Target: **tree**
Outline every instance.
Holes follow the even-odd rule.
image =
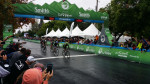
[[[110,15],[110,29],[115,35],[115,36],[119,35],[119,38],[118,36],[117,41],[119,40],[120,36],[122,36],[124,32],[129,32],[127,33],[131,35],[132,36],[136,36],[140,37],[140,36],[144,35],[144,32],[150,29],[147,28],[150,27],[149,21],[148,21],[150,18],[150,16],[148,16],[150,12],[149,13],[150,8],[149,5],[150,1],[148,0],[112,0],[110,5],[109,5],[106,7],[110,9],[108,10]]]
[[[11,4],[11,1],[9,0],[0,0],[0,9],[1,7],[0,14],[0,29],[1,33],[0,31],[0,36],[3,37],[3,24],[8,23],[9,24],[13,24],[15,27],[15,23],[13,17],[13,6],[9,4]]]
[[[32,26],[31,25],[31,29],[35,34],[40,28],[38,22],[36,21],[35,23],[31,24]]]
[[[80,23],[82,22],[75,22],[74,28],[75,26],[76,28],[77,24],[82,31],[86,29],[89,25],[90,26],[91,23],[87,23],[86,21],[86,23],[84,22]]]
[[[17,3],[26,3],[29,1],[27,0],[0,0],[0,9],[1,7],[0,14],[0,29],[1,33],[0,31],[0,36],[3,37],[3,31],[2,33],[3,29],[3,25],[6,24],[12,24],[13,26],[14,31],[16,28],[21,27],[25,24],[34,23],[35,22],[34,19],[19,18],[14,18],[14,13],[13,12],[15,7],[13,6],[12,5],[12,4]]]

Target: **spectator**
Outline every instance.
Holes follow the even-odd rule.
[[[89,40],[89,44],[93,44],[93,42],[92,38],[90,42]]]
[[[149,42],[147,39],[146,41],[143,37],[143,41],[145,45],[144,49],[145,47],[146,51],[145,49],[146,52],[149,48],[150,47]]]
[[[51,75],[50,72],[46,73],[46,70],[45,70],[42,72],[40,68],[32,68],[32,69],[30,69],[25,72],[23,76],[23,81],[22,81],[22,84],[48,84],[48,80],[49,80],[49,78],[51,78],[53,76],[53,69]],[[45,76],[46,76],[46,80],[44,80]],[[43,80],[44,80],[44,81]]]
[[[10,66],[11,67],[14,63],[15,62],[18,60],[19,60],[20,56],[25,55],[26,51],[26,49],[24,48],[22,48],[21,51],[17,51],[13,53],[12,54],[9,64]]]
[[[43,72],[44,70],[44,65],[40,63],[36,63],[33,67],[36,68],[40,68]]]
[[[41,70],[42,71],[44,71],[44,65],[40,63],[36,63],[33,67],[33,68],[37,68]],[[22,82],[22,80],[24,72],[23,73],[19,75],[16,81],[16,84],[21,84]]]
[[[20,56],[19,60],[20,59],[26,60],[28,57],[29,55],[30,57],[31,51],[30,49],[27,49],[25,55]]]
[[[124,48],[128,48],[128,43],[126,41],[124,44]]]
[[[84,43],[83,40],[84,39],[80,39],[79,43],[82,45]]]
[[[130,38],[128,41],[126,40],[127,41],[128,47],[132,47],[132,40]]]
[[[29,56],[26,61],[22,60],[19,60],[14,63],[10,69],[11,69],[10,75],[7,77],[6,77],[6,82],[5,80],[6,84],[8,82],[8,84],[14,84],[17,78],[20,74],[28,69],[29,69],[29,65],[30,65],[35,62],[35,61],[33,56]],[[7,81],[8,80],[9,78],[9,81]]]
[[[134,50],[136,49],[136,45],[134,43],[132,46],[133,51]]]
[[[117,47],[118,45],[118,44],[115,40],[111,40],[112,42],[111,49],[113,46]]]
[[[120,47],[124,47],[124,45],[121,41],[120,46]]]
[[[99,37],[97,34],[95,37],[96,42],[97,40],[98,42]]]
[[[148,39],[147,42],[144,38],[143,40],[143,44],[142,45],[141,52],[143,52],[143,48],[146,53],[147,51],[150,47]]]
[[[1,66],[0,67],[0,78],[5,77],[9,74],[10,74],[10,72]],[[0,79],[0,81],[1,81],[1,80]]]
[[[142,48],[142,40],[140,40],[137,47],[139,50]]]
[[[7,60],[7,56],[6,51],[2,50],[0,52],[0,65],[4,68],[8,70],[9,68],[9,64]]]
[[[94,40],[94,44],[97,44],[97,40],[95,38]]]
[[[7,62],[7,56],[5,52],[7,51],[0,50],[0,84],[2,79],[1,78],[5,77],[9,74],[11,73],[8,71],[9,66]]]
[[[8,66],[7,60],[7,56],[4,50],[3,52],[1,49],[0,54],[1,54],[0,57],[0,78],[3,77],[7,76],[10,72],[8,70],[9,64]]]

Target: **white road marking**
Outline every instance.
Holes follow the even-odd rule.
[[[75,57],[87,57],[92,56],[96,56],[98,54],[86,54],[82,55],[71,55],[70,58]],[[51,57],[39,58],[35,58],[36,61],[40,60],[49,59],[54,59],[61,58],[65,58],[62,56],[54,56],[56,57]]]

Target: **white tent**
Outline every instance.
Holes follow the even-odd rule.
[[[52,36],[53,37],[60,37],[61,32],[59,28]]]
[[[92,24],[87,28],[83,31],[83,32],[85,36],[95,36],[100,34],[100,31]]]
[[[124,36],[122,35],[118,41],[119,42],[127,42],[125,41],[130,39],[132,38],[128,36]]]
[[[74,36],[78,36],[83,37],[84,35],[83,31],[80,30],[78,26],[76,26],[72,31],[71,36],[73,37]]]
[[[53,30],[46,35],[43,37],[50,37],[56,32]]]
[[[131,39],[131,37],[122,35],[119,39],[118,42],[127,42],[125,41]],[[113,38],[115,38],[114,35]],[[118,37],[119,36],[115,37],[118,38]]]
[[[69,37],[69,32],[70,32],[67,27],[61,32],[60,37]]]

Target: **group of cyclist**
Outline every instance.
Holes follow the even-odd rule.
[[[51,41],[50,45],[50,49],[54,51],[55,53],[56,51],[56,49],[59,48],[59,44],[58,40],[53,40],[55,41]],[[40,40],[41,48],[46,48],[47,42],[46,38],[43,38]],[[68,51],[69,47],[69,43],[67,42],[66,41],[63,45],[63,51]]]

